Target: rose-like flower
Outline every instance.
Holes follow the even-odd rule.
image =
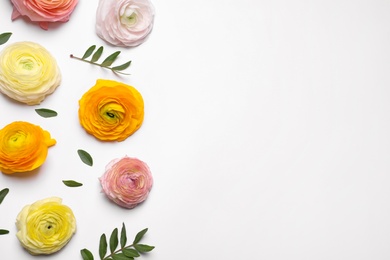
[[[128,208],[133,208],[146,199],[153,185],[153,179],[149,167],[142,161],[138,159],[125,156],[124,158],[112,160],[106,167],[105,172],[101,178],[99,179],[104,193],[105,193],[110,200],[123,207]]]
[[[83,95],[79,102],[79,121],[83,128],[90,134],[103,141],[122,141],[139,129],[143,121],[144,115],[144,103],[141,94],[133,87],[120,82],[99,79],[93,87]]]
[[[11,98],[20,102],[30,105],[35,105],[43,101],[45,97],[53,92],[60,85],[61,79],[61,73],[56,61],[52,55],[42,46],[36,43],[30,42],[18,42],[5,47],[0,54],[0,91]]]
[[[152,31],[154,18],[154,8],[150,0],[100,0],[99,3],[96,15],[96,31],[98,36],[104,40],[116,46],[126,46],[131,47],[136,46],[144,42],[151,31]]]
[[[69,20],[70,16],[78,2],[78,0],[55,0],[57,1],[49,0],[10,0],[13,4],[13,11],[11,19],[13,20],[21,16],[27,16],[30,20],[34,22],[38,22],[41,28],[47,30],[48,28],[48,24],[54,22],[66,22]]]
[[[31,171],[41,166],[46,159],[48,152],[48,147],[53,146],[56,142],[56,140],[51,138],[50,133],[39,126],[27,122],[17,121],[6,126],[0,130],[0,169],[3,173],[10,174],[16,172],[26,172]]]
[[[18,231],[16,235],[23,247],[28,250],[30,254],[34,255],[43,254],[51,254],[60,250],[67,244],[76,230],[76,221],[72,210],[67,206],[62,204],[62,198],[50,197],[36,202],[30,205],[25,206],[18,215],[16,221],[16,226]]]

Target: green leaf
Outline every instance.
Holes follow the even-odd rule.
[[[78,187],[83,185],[84,184],[71,180],[63,180],[63,182],[66,186],[71,187]]]
[[[80,149],[77,151],[80,158],[84,163],[90,166],[94,165],[93,164],[93,160],[90,154],[87,152],[81,149]]]
[[[135,244],[139,243],[142,238],[148,230],[148,228],[143,229],[142,231],[138,232],[133,242],[133,244]]]
[[[131,62],[130,60],[129,62],[127,62],[123,64],[112,68],[113,71],[120,71],[124,70],[130,66]]]
[[[120,51],[116,51],[118,52],[115,52],[107,57],[102,63],[101,66],[106,67],[110,66],[116,59],[121,52]]]
[[[118,245],[118,230],[119,229],[115,228],[112,233],[110,237],[110,249],[111,253],[113,253],[117,247]]]
[[[0,191],[0,205],[8,193],[10,191],[8,190],[10,189],[6,188]]]
[[[124,254],[120,253],[121,254],[116,254],[112,255],[112,258],[115,260],[132,260],[135,258],[125,256]]]
[[[126,224],[122,223],[121,235],[120,240],[121,247],[124,248],[126,244],[127,240],[126,230],[125,225]]]
[[[134,247],[137,251],[141,253],[153,251],[152,250],[156,247],[152,246],[151,246],[143,244],[135,244]]]
[[[91,252],[87,249],[83,249],[80,251],[83,258],[83,260],[94,260],[94,258]]]
[[[56,111],[44,108],[40,108],[42,109],[35,109],[36,113],[45,118],[53,117],[57,116],[57,112]]]
[[[126,256],[131,257],[139,257],[140,255],[136,250],[132,249],[123,249],[123,252]]]
[[[103,259],[107,252],[107,244],[106,235],[104,234],[103,233],[100,239],[99,252],[100,259]]]
[[[8,33],[4,33],[0,34],[0,45],[1,45],[7,42],[11,36],[13,34],[10,32],[6,32]]]
[[[100,46],[102,47],[98,47],[100,48],[94,53],[92,57],[91,62],[95,62],[101,57],[103,50],[103,46]]]
[[[96,45],[91,45],[93,46],[90,46],[84,54],[82,58],[83,60],[87,58],[92,54],[96,47]]]
[[[0,235],[4,235],[9,233],[9,231],[8,230],[0,229]]]

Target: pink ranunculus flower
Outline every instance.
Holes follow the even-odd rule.
[[[39,23],[40,27],[46,30],[48,29],[48,24],[52,22],[66,22],[69,20],[70,16],[78,2],[78,0],[58,0],[54,1],[52,0],[11,0],[14,6],[12,15],[11,19],[13,20],[21,16],[27,16],[31,21]]]
[[[96,14],[96,31],[98,36],[104,40],[116,46],[129,47],[134,47],[144,42],[151,31],[152,31],[154,18],[154,8],[150,0],[100,0],[99,3]]]
[[[153,179],[149,167],[142,161],[138,159],[125,156],[125,157],[112,160],[106,167],[105,172],[101,178],[99,179],[103,190],[107,197],[119,205],[129,209],[133,208],[146,199],[153,185]]]

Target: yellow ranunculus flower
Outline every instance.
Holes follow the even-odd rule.
[[[18,42],[10,45],[3,49],[0,54],[0,92],[17,101],[31,105],[39,104],[46,96],[50,94],[60,85],[61,79],[61,75],[60,70],[53,56],[42,46],[36,43],[30,42]]]
[[[0,130],[0,169],[3,173],[10,174],[16,172],[24,172],[31,171],[41,166],[44,162],[47,156],[48,151],[48,147],[53,146],[56,142],[56,140],[52,138],[49,132],[36,125],[27,122],[17,121],[6,126]]]
[[[76,230],[76,221],[72,210],[67,206],[62,204],[62,198],[51,197],[46,199],[40,200],[30,205],[25,206],[18,215],[16,221],[16,226],[18,231],[16,235],[23,247],[27,249],[31,255],[46,254],[50,254],[58,251],[66,245]]]
[[[99,79],[91,89],[83,95],[79,102],[79,121],[83,128],[90,134],[103,141],[122,141],[139,129],[143,121],[144,115],[144,103],[141,94],[133,87],[120,82]]]

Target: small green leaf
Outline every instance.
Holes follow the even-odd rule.
[[[57,112],[56,111],[44,108],[40,108],[42,109],[35,109],[36,113],[45,118],[53,117],[57,116]]]
[[[95,62],[101,57],[103,50],[103,46],[100,46],[102,47],[98,47],[100,48],[94,53],[92,57],[91,62]]]
[[[121,52],[119,51],[117,51],[107,57],[101,64],[101,66],[106,67],[110,66],[116,59]]]
[[[63,180],[63,182],[66,186],[71,187],[78,187],[83,185],[84,184],[71,180]]]
[[[112,258],[115,260],[132,260],[135,258],[125,256],[124,254],[120,253],[121,254],[116,254],[112,255]]]
[[[126,69],[130,66],[131,62],[130,60],[129,62],[127,62],[123,64],[112,68],[113,71],[121,71]]]
[[[110,237],[110,249],[111,253],[113,253],[117,247],[118,245],[118,230],[119,229],[115,228],[112,233]]]
[[[6,188],[0,191],[0,205],[8,193],[10,191],[8,190],[10,189]]]
[[[0,235],[4,235],[9,233],[9,231],[8,230],[0,229]]]
[[[81,149],[80,149],[77,151],[80,158],[84,163],[90,166],[94,165],[93,164],[93,160],[90,154],[87,152]]]
[[[135,244],[134,247],[137,251],[141,253],[153,251],[152,250],[156,247],[152,246],[151,246],[143,244]]]
[[[126,230],[125,225],[126,224],[122,223],[121,235],[120,240],[121,247],[124,248],[126,244],[127,240]]]
[[[107,252],[107,244],[106,235],[104,234],[103,233],[100,239],[99,252],[100,259],[103,259]]]
[[[96,47],[96,45],[91,45],[93,46],[90,46],[84,54],[82,58],[83,60],[87,58],[92,54]]]
[[[140,255],[136,250],[132,249],[123,249],[123,252],[126,256],[131,257],[139,257]]]
[[[11,36],[13,34],[10,32],[6,32],[8,33],[4,33],[0,34],[0,45],[1,45],[7,42]]]
[[[87,249],[83,249],[80,251],[83,258],[83,260],[94,260],[94,258],[91,252]]]
[[[135,244],[139,243],[142,238],[148,230],[148,228],[143,229],[142,231],[138,232],[133,242],[133,244]]]

